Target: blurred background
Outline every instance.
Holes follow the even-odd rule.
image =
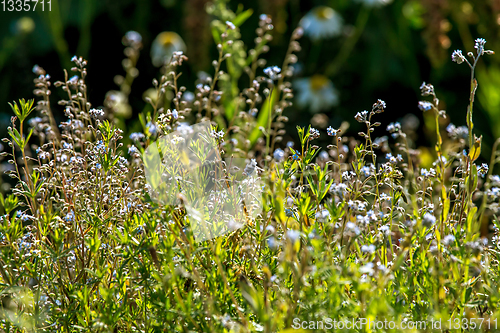
[[[70,60],[74,54],[88,60],[88,76],[89,98],[95,108],[102,105],[109,91],[119,89],[116,75],[126,75],[122,65],[124,46],[121,39],[128,31],[137,31],[142,37],[143,47],[136,66],[139,74],[133,83],[129,98],[130,108],[124,111],[128,133],[140,129],[136,116],[145,108],[144,92],[151,87],[151,79],[160,77],[159,68],[155,66],[155,40],[184,49],[189,59],[182,67],[181,84],[194,91],[195,81],[204,72],[213,73],[211,62],[217,55],[211,24],[216,6],[223,4],[246,20],[240,25],[241,39],[249,49],[253,47],[260,14],[267,14],[272,18],[274,27],[269,52],[263,55],[269,66],[282,64],[292,32],[300,24],[306,32],[300,41],[301,46],[292,81],[296,89],[294,105],[284,112],[288,117],[289,139],[295,139],[295,126],[311,124],[317,128],[338,127],[345,119],[352,124],[349,131],[354,135],[360,128],[353,118],[356,112],[368,109],[379,98],[387,102],[387,110],[381,120],[383,125],[375,136],[386,135],[385,126],[392,121],[402,121],[403,128],[416,130],[416,146],[432,147],[434,143],[432,123],[417,107],[420,96],[419,88],[423,81],[434,84],[443,109],[447,110],[449,118],[443,121],[443,130],[450,121],[457,125],[464,125],[470,85],[470,70],[466,64],[459,65],[451,61],[452,50],[474,51],[474,39],[481,37],[487,39],[486,48],[500,52],[500,0],[330,0],[234,0],[228,1],[184,0],[45,0],[45,8],[39,2],[35,11],[9,11],[9,0],[0,6],[0,136],[5,137],[11,114],[8,102],[22,98],[33,98],[33,65],[38,64],[52,76],[52,81],[65,79],[63,69],[71,68]],[[494,138],[500,136],[500,54],[481,58],[477,70],[479,84],[474,117],[477,134],[483,135],[483,158],[488,158]],[[53,106],[57,99],[64,97],[62,90],[53,88]],[[56,119],[64,120],[62,110],[56,110]]]

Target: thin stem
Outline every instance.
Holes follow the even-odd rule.
[[[336,57],[326,70],[325,73],[328,76],[333,76],[337,73],[348,58],[354,47],[361,35],[364,30],[369,17],[370,12],[370,8],[367,6],[363,6],[358,15],[354,29],[354,33],[349,36],[345,41]]]

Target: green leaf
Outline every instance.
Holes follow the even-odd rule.
[[[475,141],[472,148],[470,150],[469,156],[472,162],[473,162],[478,159],[481,153],[481,146],[482,136],[478,137],[480,138],[475,138]]]
[[[241,13],[234,18],[232,22],[235,26],[239,27],[240,26],[253,14],[253,10],[251,9],[249,9]]]
[[[214,24],[212,24],[211,31],[213,37],[216,44],[221,44],[222,40],[221,39],[220,34],[219,32]]]

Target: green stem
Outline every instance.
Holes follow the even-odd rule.
[[[363,6],[358,15],[354,29],[355,30],[345,41],[336,57],[333,61],[327,68],[325,72],[326,76],[333,76],[337,73],[349,56],[364,30],[368,20],[370,12],[370,8],[366,6]]]
[[[48,25],[53,39],[54,45],[59,56],[61,62],[65,68],[71,68],[72,66],[70,61],[70,57],[67,44],[64,38],[64,28],[61,17],[58,0],[52,0],[51,4],[52,6],[52,11],[47,11],[48,14],[43,14],[47,25]]]

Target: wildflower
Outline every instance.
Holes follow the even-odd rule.
[[[365,177],[369,177],[370,176],[374,173],[375,169],[373,164],[370,164],[370,166],[363,166],[360,171]]]
[[[399,137],[399,132],[401,132],[401,124],[398,122],[392,123],[392,122],[387,126],[386,130],[390,133],[392,134],[396,134],[397,135],[392,135],[395,139],[398,135]]]
[[[127,42],[133,45],[137,45],[141,43],[142,41],[142,37],[138,32],[134,31],[128,31],[125,35],[124,37]]]
[[[149,121],[146,125],[146,127],[148,131],[151,136],[155,136],[156,135],[158,131],[157,127],[154,123],[150,122]]]
[[[483,55],[485,53],[484,48],[484,46],[486,42],[486,40],[482,38],[478,38],[475,40],[475,44],[474,48],[477,50],[477,54],[479,55]]]
[[[345,170],[342,174],[342,179],[347,180],[352,180],[350,179],[356,175],[356,174],[352,172],[346,171]]]
[[[62,143],[62,148],[65,149],[69,150],[73,149],[73,145],[71,143],[63,142]]]
[[[373,147],[376,148],[382,148],[388,144],[388,138],[387,136],[384,136],[376,138],[375,139],[373,142]]]
[[[389,201],[387,202],[391,201],[391,197],[385,193],[380,193],[379,198],[382,201]]]
[[[171,114],[173,118],[174,119],[178,119],[178,113],[176,109],[173,109],[171,112]]]
[[[297,105],[303,108],[308,107],[311,112],[316,113],[322,110],[328,109],[338,104],[339,100],[339,94],[331,81],[326,77],[320,74],[316,74],[308,78],[303,78],[295,80],[294,83],[297,93]]]
[[[388,159],[391,164],[398,164],[396,163],[402,161],[402,157],[399,153],[396,157],[391,154],[392,153],[387,153],[386,155],[386,159]]]
[[[274,236],[272,236],[267,239],[267,243],[270,249],[271,248],[272,250],[276,250],[278,247],[278,242]]]
[[[487,173],[489,169],[489,168],[488,164],[484,163],[482,163],[482,164],[477,170],[479,176],[484,177]]]
[[[379,231],[383,234],[387,236],[390,234],[390,230],[389,226],[385,225],[384,225],[380,227],[379,226]]]
[[[467,139],[468,137],[468,128],[465,126],[461,126],[457,127],[453,124],[451,123],[447,126],[446,130],[451,139]]]
[[[314,128],[311,127],[309,133],[309,140],[311,140],[316,139],[320,137],[320,134],[318,130]]]
[[[374,103],[372,107],[372,110],[376,113],[382,113],[386,108],[386,104],[384,100],[378,99],[377,102]]]
[[[217,132],[216,130],[212,130],[210,133],[211,137],[212,137],[217,140],[215,141],[222,142],[225,135],[224,131],[222,130]]]
[[[322,211],[316,213],[315,216],[319,223],[320,222],[325,222],[328,218],[330,215],[330,214],[327,209],[323,209]]]
[[[27,222],[28,220],[33,219],[33,217],[23,212],[19,211],[17,211],[17,217],[23,221],[23,222]]]
[[[419,101],[418,106],[420,110],[424,112],[427,111],[431,110],[433,108],[433,104],[427,101]]]
[[[461,50],[455,50],[452,54],[452,61],[458,63],[456,64],[460,64],[467,60],[466,59],[463,55]]]
[[[286,233],[286,237],[293,243],[294,243],[298,240],[300,236],[300,232],[296,230],[288,230]]]
[[[284,154],[285,154],[283,150],[279,148],[274,151],[273,156],[276,161],[282,161],[284,158]]]
[[[73,211],[72,210],[70,211],[65,215],[64,220],[67,222],[73,222],[75,217],[75,215]]]
[[[360,233],[360,229],[356,226],[356,224],[352,222],[348,222],[347,224],[346,222],[346,231],[352,232],[357,235],[361,234]]]
[[[299,24],[303,29],[305,34],[309,36],[313,40],[317,40],[339,36],[342,32],[343,19],[336,11],[329,7],[323,6],[312,8],[301,20]]]
[[[135,132],[135,133],[130,134],[129,138],[133,141],[139,141],[145,137],[144,134],[139,132]]]
[[[44,151],[39,147],[36,150],[36,152],[38,156],[41,160],[47,159],[51,156],[50,155],[49,153]]]
[[[279,79],[281,76],[280,74],[282,69],[277,66],[272,66],[264,69],[264,73],[269,76],[270,79],[274,81]]]
[[[288,217],[293,217],[293,213],[292,209],[288,208],[285,208],[285,215]]]
[[[139,151],[136,146],[132,145],[133,146],[129,147],[128,151],[129,155],[134,155],[139,153]]]
[[[495,184],[500,184],[500,176],[498,175],[492,175],[490,178],[492,183]]]
[[[39,65],[35,64],[32,69],[32,72],[37,75],[41,75],[44,71],[43,70]]]
[[[450,235],[446,235],[443,239],[443,244],[447,246],[454,242],[455,241],[455,237],[453,235],[449,234]]]
[[[155,39],[152,44],[151,50],[151,54],[152,62],[154,66],[159,67],[163,66],[174,54],[174,52],[182,51],[185,52],[186,50],[186,45],[181,37],[177,33],[173,32],[166,31],[160,33]]]
[[[494,199],[498,198],[500,195],[500,188],[495,186],[496,187],[493,187],[486,192],[486,194]]]
[[[244,169],[243,173],[248,176],[250,176],[253,174],[257,167],[257,164],[256,159],[251,159],[250,163],[247,164]]]
[[[235,30],[236,29],[235,25],[231,22],[229,21],[227,21],[225,22],[227,27],[231,30]]]
[[[422,97],[423,96],[435,95],[434,94],[434,86],[431,84],[426,84],[424,81],[420,87]]]
[[[436,222],[436,217],[428,212],[426,212],[423,217],[422,220],[423,225],[427,227],[434,225]]]
[[[288,141],[286,145],[289,149],[290,148],[294,146],[294,142],[292,141]]]
[[[68,81],[68,82],[71,86],[72,85],[76,86],[78,83],[79,77],[76,75],[72,76]]]
[[[370,254],[374,253],[376,249],[375,245],[371,244],[369,245],[364,245],[361,247],[361,251],[365,253],[369,253]]]
[[[97,119],[104,116],[104,111],[101,109],[96,109],[94,108],[89,111],[90,116],[95,119]]]
[[[188,102],[188,103],[192,103],[195,99],[195,94],[193,92],[189,91],[185,91],[182,96],[182,100]]]
[[[370,224],[370,220],[368,216],[363,216],[365,215],[358,214],[356,217],[357,222],[364,225],[368,225]]]
[[[96,151],[100,153],[107,153],[107,148],[102,140],[98,140],[100,141],[97,141],[95,148]]]
[[[359,112],[355,115],[355,119],[359,122],[365,122],[367,121],[368,111],[364,110],[365,111]]]
[[[73,156],[70,159],[70,164],[77,165],[83,165],[84,161],[85,160],[81,157],[77,157]]]
[[[34,127],[34,128],[43,121],[42,118],[38,117],[35,117],[30,119],[29,118],[28,123],[30,127]]]
[[[292,157],[293,160],[299,160],[300,159],[300,155],[297,151]]]
[[[343,183],[339,183],[339,184],[334,183],[330,188],[330,190],[329,191],[333,193],[339,197],[342,198],[348,193],[347,186],[347,185]]]
[[[321,151],[318,157],[319,157],[320,160],[326,160],[324,161],[328,160],[329,156],[328,152],[324,151]]]
[[[435,170],[432,168],[431,168],[428,170],[424,168],[422,168],[420,174],[421,172],[421,176],[426,177],[434,177],[436,174]]]
[[[371,262],[368,263],[364,265],[359,268],[359,272],[363,274],[373,275],[374,271],[373,266],[374,268],[374,264]]]

